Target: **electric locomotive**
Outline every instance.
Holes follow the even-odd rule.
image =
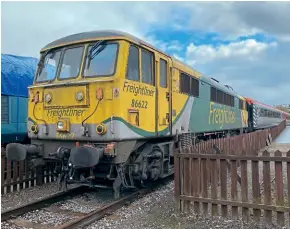
[[[113,187],[115,198],[119,197],[121,187],[130,188],[143,186],[155,180],[171,175],[174,169],[173,152],[175,146],[184,147],[198,141],[238,134],[248,131],[248,115],[246,99],[238,94],[228,85],[223,85],[213,78],[209,78],[151,45],[127,33],[106,30],[80,33],[61,38],[46,45],[41,51],[41,58],[37,68],[33,85],[29,87],[28,116],[27,129],[32,143],[28,145],[14,143],[7,145],[6,154],[9,160],[23,160],[27,158],[36,166],[43,166],[47,160],[59,160],[60,164],[56,171],[59,176],[60,188],[66,188],[68,184],[78,183],[95,187]]]

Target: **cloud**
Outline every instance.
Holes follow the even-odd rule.
[[[1,44],[2,52],[19,55],[38,57],[40,49],[48,43],[61,37],[75,33],[100,29],[115,29],[124,31],[143,39],[178,59],[189,64],[209,77],[214,77],[224,84],[230,84],[235,90],[241,94],[252,97],[265,103],[289,103],[290,94],[290,67],[289,63],[290,43],[290,29],[289,25],[290,17],[290,3],[286,2],[9,2],[2,2],[1,14],[2,23]]]
[[[193,65],[197,63],[204,63],[216,60],[216,59],[233,58],[246,58],[253,61],[263,52],[268,48],[277,46],[277,42],[268,43],[270,44],[259,42],[253,39],[249,39],[243,41],[235,42],[225,45],[221,45],[214,47],[211,45],[203,45],[197,46],[193,43],[191,43],[187,46],[186,51],[187,62]]]
[[[194,4],[190,2],[185,2],[176,7],[182,11],[186,11],[187,20],[179,26],[175,26],[175,28],[183,30],[197,30],[211,32],[218,32],[223,39],[233,39],[240,36],[246,36],[258,33],[263,33],[275,35],[277,39],[290,36],[290,28],[288,24],[290,17],[290,2],[209,2],[195,2]]]
[[[161,7],[161,3],[155,2],[148,4],[145,3],[131,2],[122,3],[120,2],[27,2],[2,2],[2,52],[7,53],[11,53],[21,55],[38,56],[39,50],[48,43],[61,37],[80,32],[101,29],[110,29],[121,30],[127,32],[144,39],[152,26],[157,26],[160,24],[165,23],[162,19],[166,20],[170,13],[170,4],[166,4]],[[159,13],[164,16],[159,19]]]

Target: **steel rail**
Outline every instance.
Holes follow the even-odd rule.
[[[157,185],[155,184],[150,187],[136,191],[133,193],[109,204],[86,215],[69,222],[60,226],[55,228],[56,229],[70,229],[83,228],[101,219],[105,216],[111,214],[122,207],[126,205],[128,205],[140,198],[160,187],[164,185],[166,183],[173,180],[172,175],[168,177],[161,180],[161,182],[159,181]]]
[[[34,210],[43,208],[54,203],[61,201],[68,197],[75,196],[89,190],[87,186],[81,186],[79,187],[73,188],[66,191],[60,192],[41,199],[39,200],[34,201],[28,204],[21,206],[2,212],[1,213],[1,222],[6,221],[10,219],[16,218],[17,216],[22,215],[29,212]]]

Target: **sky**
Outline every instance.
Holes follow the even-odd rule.
[[[80,32],[103,29],[118,30],[130,33],[156,46],[163,51],[188,64],[198,71],[209,77],[213,77],[223,84],[231,85],[235,91],[243,96],[250,97],[269,105],[290,104],[290,2],[107,2],[1,2],[1,53],[25,56],[39,57],[39,50],[48,43],[61,37]]]

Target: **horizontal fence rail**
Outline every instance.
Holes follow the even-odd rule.
[[[290,152],[283,153],[279,151],[271,152],[261,150],[270,143],[286,126],[285,120],[278,126],[274,128],[222,139],[216,139],[207,141],[188,148],[180,148],[175,150],[175,197],[181,211],[188,211],[192,208],[195,214],[210,214],[214,216],[221,215],[225,217],[239,218],[241,215],[244,221],[249,221],[252,212],[253,219],[259,223],[262,217],[270,224],[276,221],[278,225],[283,226],[286,224],[290,225]]]
[[[55,167],[55,163],[48,163],[45,167],[32,169],[30,164],[28,160],[24,160],[19,162],[15,161],[8,161],[5,155],[4,150],[2,147],[1,158],[1,195],[6,194],[12,192],[19,191],[19,190],[32,187],[36,185],[42,185],[43,183],[47,183],[52,182],[56,180],[56,178],[53,172]]]

